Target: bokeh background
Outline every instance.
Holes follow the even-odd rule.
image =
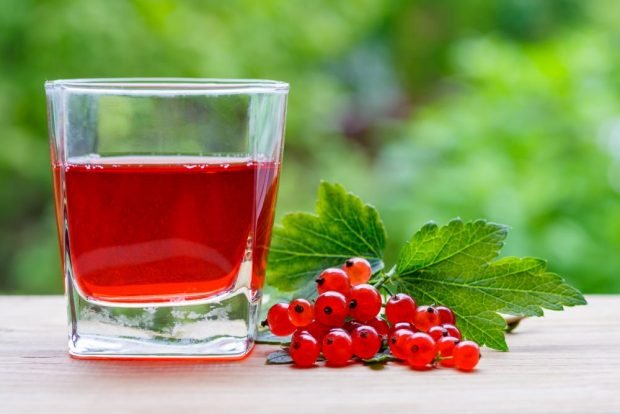
[[[319,179],[340,182],[379,208],[389,231],[388,262],[394,259],[400,245],[428,220],[443,222],[458,215],[465,219],[483,217],[512,226],[505,254],[532,255],[548,258],[551,267],[586,292],[620,292],[620,9],[616,0],[548,0],[458,1],[414,0],[299,1],[279,0],[178,1],[170,0],[0,0],[0,293],[57,293],[62,287],[51,193],[43,81],[57,78],[151,76],[264,78],[288,81],[291,85],[284,166],[277,215],[294,209],[312,210]]]

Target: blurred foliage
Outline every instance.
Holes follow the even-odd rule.
[[[177,1],[171,0],[93,1],[71,0],[1,0],[0,5],[0,135],[0,291],[15,293],[61,292],[62,286],[52,206],[43,82],[49,78],[151,76],[271,78],[291,82],[285,159],[277,214],[296,209],[311,210],[320,177],[340,183],[380,207],[390,235],[388,257],[394,259],[399,245],[427,220],[445,221],[458,214],[466,219],[483,217],[513,226],[506,253],[550,258],[550,266],[586,292],[620,292],[620,68],[620,10],[614,0],[521,0],[487,1],[377,0],[304,2],[283,0]]]

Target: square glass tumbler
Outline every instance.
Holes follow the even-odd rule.
[[[179,79],[85,79],[46,82],[52,171],[58,230],[69,317],[69,351],[73,356],[91,358],[241,358],[250,352],[254,341],[276,199],[283,142],[288,85],[282,82],[253,80]]]

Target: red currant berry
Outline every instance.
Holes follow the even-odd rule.
[[[352,344],[352,340],[349,334],[342,329],[338,328],[332,330],[323,338],[322,350],[324,357],[329,365],[340,366],[347,364],[353,355]]]
[[[394,357],[401,359],[407,359],[409,352],[407,348],[407,340],[415,334],[407,329],[399,329],[394,332],[390,337],[388,341],[389,346],[390,350]]]
[[[439,318],[438,314],[436,310],[433,306],[421,306],[417,308],[416,318],[415,316],[414,324],[417,329],[423,332],[428,332],[429,329],[434,326],[439,325]]]
[[[351,289],[349,278],[345,272],[341,269],[335,268],[328,268],[321,273],[316,280],[317,288],[319,294],[331,291],[339,292],[347,298]]]
[[[343,329],[349,333],[350,335],[357,327],[362,326],[362,323],[359,322],[354,320],[349,320],[343,325]]]
[[[310,335],[312,336],[310,332],[304,327],[305,328],[297,328],[292,335],[291,339],[291,343],[298,337],[301,335]]]
[[[319,295],[315,303],[315,315],[316,321],[326,326],[335,327],[342,327],[348,314],[348,307],[345,297],[340,293],[331,291]]]
[[[289,318],[292,324],[297,327],[304,327],[308,325],[313,322],[314,318],[314,308],[312,304],[305,299],[295,299],[289,304],[288,311]]]
[[[415,318],[417,309],[415,301],[408,295],[400,293],[391,297],[386,304],[386,308],[385,312],[388,320],[391,324],[395,324],[399,322],[413,322]]]
[[[451,324],[443,324],[442,326],[447,332],[449,336],[456,338],[460,341],[462,339],[462,335],[457,327]]]
[[[411,337],[407,339],[406,346],[408,350],[408,355],[407,360],[410,365],[411,366],[416,369],[421,369],[425,368],[432,363],[437,353],[436,344],[430,335],[420,332],[418,333],[414,333]]]
[[[454,324],[455,322],[455,317],[453,312],[450,308],[443,306],[438,306],[435,308],[439,316],[440,323],[443,324]]]
[[[399,322],[395,324],[389,329],[389,336],[390,336],[396,331],[400,329],[405,329],[410,331],[413,333],[418,331],[415,328],[411,323],[407,322]]]
[[[367,283],[370,279],[372,274],[372,268],[370,264],[366,259],[357,257],[355,258],[348,259],[342,267],[349,277],[351,285],[354,286]]]
[[[481,356],[479,346],[475,342],[469,341],[462,341],[455,346],[453,353],[454,361],[454,365],[457,369],[465,371],[470,371],[474,369],[478,363]]]
[[[367,322],[367,325],[372,326],[377,331],[380,336],[384,337],[388,336],[390,329],[388,323],[382,318],[378,316],[377,318],[372,319]]]
[[[448,332],[443,326],[439,325],[438,326],[434,326],[429,329],[428,334],[432,337],[435,342],[439,341],[442,337],[446,337],[449,336]]]
[[[376,318],[381,309],[382,300],[379,291],[374,287],[368,284],[361,284],[351,288],[349,299],[349,316],[358,321],[362,322],[366,322],[372,319]]]
[[[351,335],[354,355],[358,356],[359,358],[366,359],[372,358],[380,350],[382,339],[373,327],[367,325],[363,325],[356,328]]]
[[[327,326],[323,325],[316,321],[314,321],[309,325],[303,328],[303,330],[308,332],[309,333],[319,341],[319,345],[321,343],[324,337],[329,331],[331,328]]]
[[[320,353],[320,347],[318,342],[314,337],[307,333],[302,333],[293,337],[289,350],[290,355],[296,365],[303,367],[308,367],[313,365],[316,361]]]
[[[454,367],[454,362],[453,353],[456,346],[459,342],[459,339],[449,336],[443,337],[437,342],[437,347],[438,355],[440,359],[439,363],[443,366],[448,367]]]
[[[280,336],[287,336],[291,334],[295,331],[296,327],[289,321],[288,310],[289,305],[284,303],[279,303],[272,306],[269,310],[267,316],[267,320],[262,322],[261,325],[264,326],[268,325],[273,335]]]

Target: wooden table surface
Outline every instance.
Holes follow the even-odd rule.
[[[391,364],[381,371],[358,365],[342,368],[296,369],[290,366],[265,366],[265,355],[275,348],[259,345],[247,360],[232,363],[87,361],[70,359],[66,351],[65,310],[63,297],[0,297],[0,413],[44,412],[49,413],[180,413],[184,412],[207,413],[330,413],[459,413],[620,413],[620,296],[588,296],[589,305],[560,312],[549,312],[545,318],[526,319],[508,339],[511,351],[507,353],[485,350],[478,371],[468,374],[449,369],[416,372],[403,365]]]

